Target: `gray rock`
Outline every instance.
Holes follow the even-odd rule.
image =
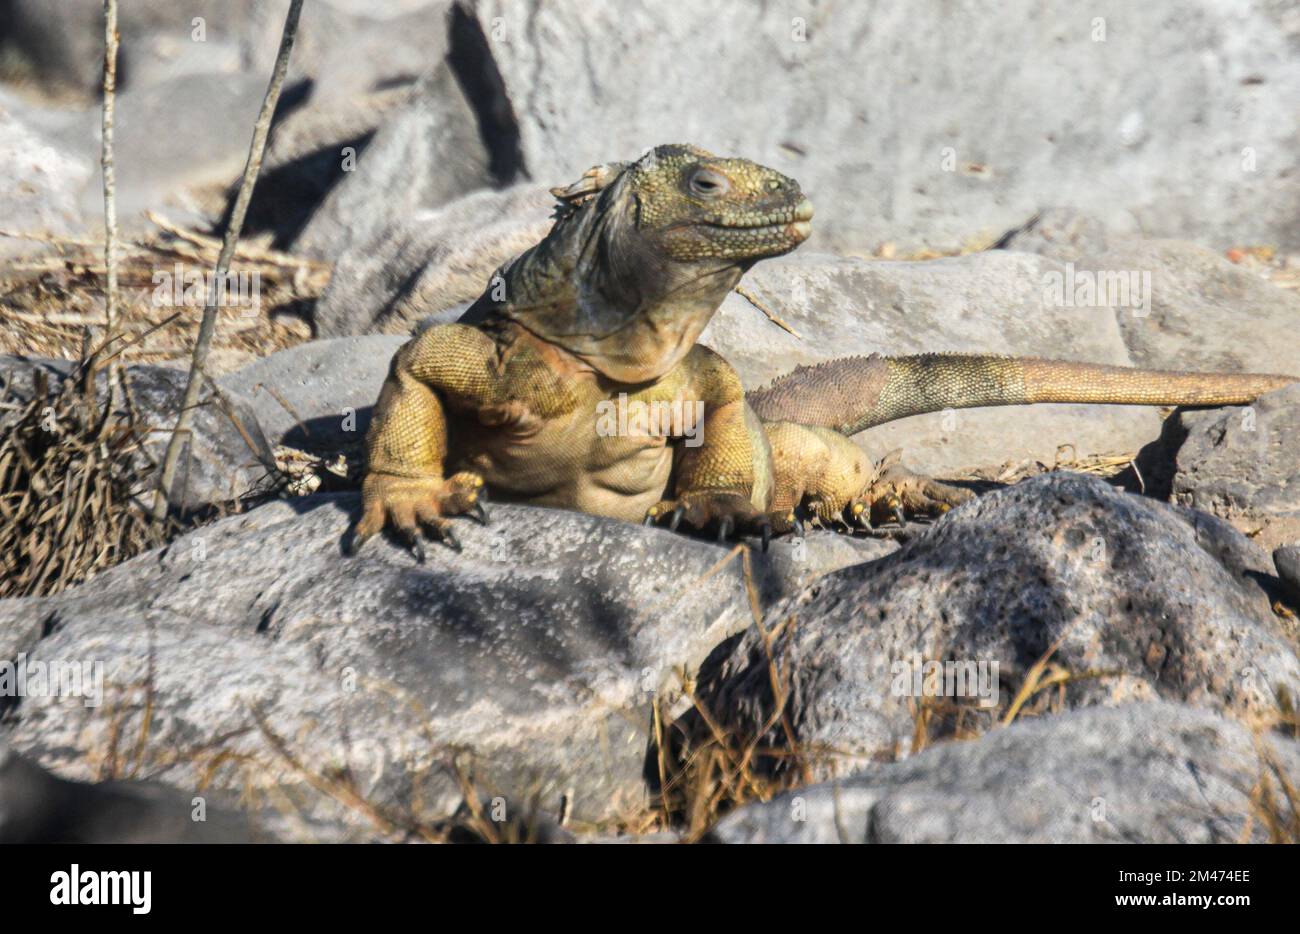
[[[1130,273],[1150,278],[1150,308],[1116,307],[1113,312],[1134,365],[1168,369],[1293,373],[1300,377],[1300,354],[1296,352],[1294,335],[1300,327],[1300,294],[1279,288],[1203,246],[1180,240],[1150,240],[1122,232],[1105,230],[1097,219],[1074,211],[1049,210],[1031,226],[1009,238],[1006,245],[1012,249],[1036,252],[1072,266],[1076,282],[1086,273]]]
[[[24,119],[25,110],[7,98],[0,99],[0,159],[7,168],[0,183],[0,223],[9,232],[67,236],[85,234],[87,225],[78,208],[78,196],[94,172],[90,160],[84,153],[67,148]],[[41,242],[0,236],[0,259],[22,254],[28,255],[42,250]]]
[[[771,653],[788,677],[786,715],[799,745],[814,751],[812,767],[822,774],[849,774],[879,756],[905,755],[913,746],[915,704],[929,695],[962,706],[971,722],[987,724],[1007,710],[1033,665],[1055,645],[1051,663],[1076,676],[1061,692],[1038,697],[1073,709],[1163,698],[1209,709],[1276,717],[1280,692],[1300,688],[1300,659],[1273,612],[1259,576],[1267,573],[1267,555],[1238,537],[1236,548],[1224,548],[1223,537],[1236,534],[1211,519],[1208,527],[1163,504],[1117,491],[1095,479],[1059,472],[997,491],[951,512],[920,538],[883,560],[829,575],[772,608],[764,625],[780,632]],[[743,739],[765,733],[774,709],[768,654],[755,633],[748,632],[702,670],[697,694],[722,728]],[[926,661],[958,662],[983,680],[916,687]],[[760,736],[760,745],[784,742],[778,730]],[[690,716],[682,726],[689,737],[697,725]]]
[[[1039,254],[1063,263],[1074,262],[1086,256],[1096,256],[1106,253],[1111,239],[1117,235],[1134,235],[1136,224],[1125,224],[1121,218],[1122,228],[1110,229],[1098,218],[1081,210],[1055,207],[1042,210],[1023,227],[1011,232],[998,246],[1006,249]]]
[[[209,793],[187,793],[156,783],[134,781],[78,782],[58,778],[12,750],[0,740],[0,843],[229,843],[272,842],[255,834],[247,817],[231,808],[208,804]]]
[[[645,802],[641,773],[655,696],[677,713],[677,671],[690,672],[721,639],[753,623],[738,558],[716,568],[726,549],[659,530],[556,510],[497,505],[491,528],[458,522],[463,555],[435,545],[423,567],[387,540],[374,540],[354,559],[341,557],[338,544],[359,503],[355,494],[274,502],[215,523],[53,598],[0,601],[0,633],[19,634],[8,645],[34,659],[103,662],[103,706],[92,709],[58,697],[23,696],[8,737],[14,746],[65,777],[80,778],[117,740],[133,751],[140,729],[145,685],[152,670],[152,717],[144,759],[148,775],[179,788],[190,788],[211,765],[213,788],[241,793],[257,810],[290,800],[307,821],[330,837],[389,838],[452,813],[464,792],[456,766],[483,797],[536,802],[548,814],[566,809],[578,821],[604,819]],[[828,533],[810,537],[801,557],[784,541],[753,562],[761,601],[768,603],[807,578],[816,561],[833,568],[874,556],[875,544],[842,546]],[[311,837],[284,814],[267,829],[285,840]],[[324,791],[307,778],[328,778]],[[354,794],[375,806],[355,806]]]
[[[216,73],[179,69],[173,77],[136,87],[122,86],[118,95],[115,122],[116,205],[120,231],[128,237],[153,228],[142,214],[147,210],[160,211],[174,221],[202,225],[209,205],[219,200],[224,187],[243,170],[253,123],[265,92],[267,76],[242,72]],[[0,153],[14,169],[0,188],[0,203],[6,229],[100,239],[103,235],[103,199],[100,160],[101,115],[98,106],[56,110],[6,95],[0,101],[0,122],[4,130]],[[40,252],[40,243],[0,238],[0,257]],[[94,37],[93,63],[97,75],[102,59],[102,25]],[[96,16],[102,16],[102,3],[95,2]]]
[[[270,232],[272,248],[284,250],[291,246],[334,186],[356,168],[379,123],[409,95],[409,87],[383,87],[378,91],[319,99],[313,87],[305,103],[284,111],[274,127],[246,218],[245,229],[252,237]],[[239,178],[232,179],[225,194],[227,203],[225,219],[238,194]]]
[[[119,227],[125,236],[153,229],[142,214],[147,210],[159,211],[175,222],[202,224],[207,205],[219,199],[226,185],[243,170],[253,123],[265,92],[267,76],[242,73],[227,74],[185,73],[159,83],[119,92],[115,124],[116,201]],[[11,109],[27,122],[41,120],[47,145],[38,150],[45,174],[62,181],[51,190],[49,181],[26,193],[46,212],[63,219],[51,232],[103,236],[103,201],[100,156],[101,115],[97,107],[55,112],[29,105]],[[40,217],[28,222],[20,213],[11,224],[39,226]],[[10,145],[24,147],[26,137],[18,128]],[[17,164],[33,160],[30,151]],[[32,245],[19,243],[27,253]]]
[[[119,75],[125,81],[119,81],[119,88],[132,91],[145,87],[171,82],[180,77],[196,75],[238,75],[244,71],[247,44],[240,36],[229,31],[228,12],[236,7],[232,4],[223,4],[222,21],[211,23],[211,31],[202,42],[194,39],[193,17],[177,16],[166,23],[132,36],[123,36],[125,51],[119,48]],[[94,74],[89,76],[93,85],[99,83],[99,68],[95,67]],[[92,61],[83,64],[99,65]]]
[[[473,114],[461,96],[450,68],[442,64],[428,72],[411,92],[409,100],[395,109],[370,140],[352,172],[332,190],[312,214],[294,245],[296,251],[319,258],[334,259],[350,248],[366,250],[372,241],[420,210],[438,207],[490,184],[487,157],[479,143]]]
[[[447,0],[427,0],[382,6],[335,2],[304,7],[299,40],[291,60],[290,83],[302,100],[283,113],[271,138],[261,177],[250,206],[249,230],[273,230],[276,248],[300,247],[313,255],[334,258],[342,244],[381,224],[382,216],[402,216],[415,203],[412,193],[440,185],[477,187],[485,182],[475,155],[482,150],[472,115],[452,126],[433,117],[434,112],[458,115],[466,112],[458,94],[443,88],[434,107],[414,118],[432,126],[419,141],[407,134],[394,152],[392,129],[375,139],[378,128],[413,116],[409,103],[428,83],[452,80],[444,60],[448,47]],[[419,146],[438,147],[436,163],[407,162],[404,182],[378,192],[365,188],[380,168],[423,153]],[[276,47],[264,41],[252,64],[255,72],[269,75]],[[330,227],[339,210],[350,210],[351,229]],[[312,234],[303,241],[304,228],[312,225]],[[278,39],[279,30],[267,30],[267,36]],[[333,191],[348,182],[347,193]],[[462,178],[457,172],[468,165],[468,173]]]
[[[219,206],[232,198],[278,46],[288,0],[167,0],[136,0],[119,12],[117,155],[119,216],[126,231],[140,230],[139,212],[165,208],[171,219],[192,223],[216,222]],[[343,175],[343,146],[361,151],[380,123],[424,72],[444,58],[448,47],[447,0],[385,4],[383,10],[344,0],[320,0],[304,7],[279,112],[245,231],[276,230],[278,247],[291,242],[328,191]],[[97,166],[104,6],[100,0],[71,0],[58,4],[8,0],[3,11],[10,26],[0,46],[0,72],[79,110],[62,142]],[[98,218],[100,193],[97,172],[78,210],[89,218]],[[470,150],[480,149],[471,117],[469,137],[447,140]],[[457,155],[449,144],[448,166]]]
[[[200,393],[200,406],[193,420],[191,439],[182,445],[176,484],[170,492],[171,503],[184,509],[197,509],[207,505],[228,503],[246,496],[262,485],[274,460],[273,454],[259,426],[254,412],[238,400],[231,399],[229,412],[207,391]],[[133,403],[150,430],[148,448],[155,462],[162,462],[185,388],[187,373],[183,370],[159,366],[136,365],[128,368],[127,373]]]
[[[329,449],[357,443],[367,431],[373,407],[388,372],[393,354],[407,339],[401,336],[369,335],[360,337],[311,341],[277,352],[218,379],[219,386],[248,405],[266,437],[302,449]]]
[[[1292,600],[1300,604],[1300,544],[1284,545],[1274,550],[1273,555],[1274,564],[1278,575]]]
[[[204,392],[191,426],[191,439],[182,446],[176,485],[172,491],[172,503],[185,509],[197,509],[208,505],[230,503],[260,487],[274,458],[262,432],[254,409],[237,398],[229,398],[230,415],[209,392]],[[135,412],[148,432],[145,451],[155,464],[161,464],[188,376],[184,370],[152,365],[135,365],[124,368]],[[52,389],[74,369],[74,361],[0,356],[0,380],[20,399],[31,399],[35,369],[46,372]],[[106,389],[101,376],[100,393]]]
[[[766,802],[745,806],[722,818],[710,833],[714,841],[730,843],[1236,843],[1246,834],[1252,842],[1268,842],[1268,824],[1250,793],[1262,774],[1294,775],[1300,767],[1300,744],[1276,734],[1259,737],[1237,721],[1202,710],[1165,703],[1140,703],[1117,709],[1088,709],[1012,724],[973,741],[941,743],[903,762],[871,765],[847,780],[792,790]],[[1277,815],[1283,824],[1296,818],[1280,798]],[[1275,767],[1262,758],[1260,742],[1271,752]]]
[[[194,222],[201,216],[195,194],[219,191],[243,170],[254,123],[265,93],[267,74],[190,74],[120,94],[115,122],[115,153],[118,217],[122,229],[128,232],[151,227],[142,215],[146,209],[160,210],[171,219]],[[102,183],[98,164],[99,114],[86,113],[86,139],[96,158],[96,171],[82,198],[82,211],[89,217],[102,216]]]
[[[184,74],[254,72],[269,78],[289,0],[133,0],[119,8],[118,87],[123,90],[140,88]],[[387,80],[414,76],[443,54],[437,42],[445,36],[446,0],[390,0],[381,6],[353,0],[321,0],[304,6],[288,77],[290,85],[307,78],[329,89],[347,84],[354,94]],[[4,0],[5,31],[0,40],[8,78],[38,82],[43,90],[92,100],[100,89],[103,46],[103,5],[101,0]],[[349,46],[358,53],[348,62],[344,50]]]
[[[1275,7],[1230,8],[1209,0],[1187,4],[1106,2],[1081,19],[1069,0],[1015,0],[992,17],[984,6],[899,8],[888,16],[870,5],[775,5],[756,12],[750,3],[631,2],[594,10],[579,0],[537,6],[528,0],[479,0],[473,5],[517,123],[523,163],[532,179],[564,183],[592,164],[635,156],[651,145],[680,140],[755,159],[798,178],[818,209],[813,248],[872,251],[882,240],[950,247],[978,232],[999,235],[1050,204],[1089,208],[1111,225],[1130,217],[1148,234],[1183,237],[1191,230],[1208,243],[1259,242],[1300,245],[1300,179],[1294,170],[1298,136],[1291,103],[1300,93],[1300,61],[1291,53],[1295,26]],[[700,106],[700,92],[727,106]],[[1175,33],[1167,25],[1175,12],[1181,25]]]
[[[532,186],[517,186],[500,191],[480,191],[456,200],[440,209],[419,210],[404,216],[341,255],[326,291],[312,312],[318,335],[329,337],[378,332],[407,333],[431,313],[444,312],[477,298],[486,288],[496,268],[542,239],[550,229],[553,198],[543,189]],[[371,194],[391,207],[392,203],[382,191]]]
[[[151,79],[202,70],[227,71],[231,64],[229,46],[238,41],[242,59],[244,43],[256,22],[256,0],[134,0],[119,7],[118,87],[123,90],[149,83]],[[31,79],[46,91],[93,100],[101,87],[104,33],[103,4],[97,0],[61,0],[56,4],[37,0],[6,0],[4,7],[7,28],[0,42],[7,66],[7,77]],[[209,32],[204,42],[192,41],[193,17],[203,17]]]
[[[1184,411],[1179,416],[1187,436],[1177,454],[1173,488],[1173,500],[1222,517],[1251,536],[1264,548],[1270,549],[1289,541],[1300,540],[1300,384],[1264,395],[1251,406],[1202,411]]]
[[[304,5],[287,81],[311,81],[311,96],[307,106],[351,100],[384,87],[410,85],[444,58],[447,48],[449,0],[389,0],[379,5],[370,0],[324,0]],[[243,29],[249,43],[248,68],[269,78],[277,52],[288,0],[262,0],[254,6],[254,19]]]

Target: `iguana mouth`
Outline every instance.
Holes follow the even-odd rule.
[[[720,215],[710,219],[709,226],[725,229],[768,230],[775,232],[789,228],[805,230],[805,238],[814,212],[811,203],[805,196],[795,207],[758,214],[744,214],[737,216]]]
[[[751,243],[755,245],[761,245],[777,243],[799,245],[811,235],[811,224],[803,219],[782,223],[771,223],[758,225],[712,224],[707,226],[724,233],[718,235],[718,239],[733,243]]]

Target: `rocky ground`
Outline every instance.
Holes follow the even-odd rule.
[[[1198,411],[1065,405],[934,413],[875,428],[854,439],[877,457],[901,446],[908,464],[982,493],[938,522],[877,539],[813,530],[762,555],[615,521],[525,506],[496,506],[492,526],[458,525],[464,552],[433,548],[424,566],[387,540],[345,559],[338,544],[357,512],[358,448],[393,351],[422,323],[455,319],[497,265],[545,234],[552,186],[659,142],[686,140],[768,163],[798,178],[818,208],[811,243],[751,271],[702,336],[754,387],[798,365],[848,354],[991,351],[1150,367],[1300,373],[1300,174],[1296,173],[1299,21],[1273,3],[1100,4],[1101,27],[1065,1],[881,13],[851,4],[754,9],[738,0],[704,13],[691,4],[411,0],[388,4],[310,0],[241,257],[266,275],[266,300],[253,317],[223,318],[217,381],[193,426],[182,505],[211,519],[62,593],[0,600],[0,687],[19,660],[100,664],[100,696],[0,695],[0,840],[396,840],[474,837],[568,841],[1212,841],[1296,839],[1300,748],[1300,385],[1242,406]],[[45,373],[56,386],[72,371],[80,330],[103,312],[98,150],[99,0],[0,0],[0,148],[12,169],[0,182],[0,430]],[[149,273],[212,260],[269,70],[285,2],[124,2],[117,158],[122,231],[134,242],[127,320],[139,335],[162,319]],[[147,335],[123,372],[156,457],[174,421],[196,312]],[[1051,297],[1052,278],[1132,270],[1150,276],[1149,306],[1077,305]],[[974,695],[926,690],[926,664],[981,664]]]

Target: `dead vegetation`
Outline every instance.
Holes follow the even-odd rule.
[[[169,526],[154,523],[132,504],[151,482],[153,470],[144,448],[144,435],[129,410],[121,415],[77,379],[67,378],[52,392],[46,374],[36,370],[32,395],[24,401],[7,385],[0,392],[0,544],[0,597],[56,593],[164,541]]]
[[[107,274],[99,241],[2,230],[0,235],[41,242],[48,249],[4,264],[0,271],[0,353],[65,359],[81,345],[87,328],[104,330],[106,323]],[[183,228],[151,212],[155,232],[141,239],[121,242],[116,265],[120,300],[118,316],[122,333],[120,360],[126,363],[187,364],[198,329],[203,300],[192,288],[186,295],[186,280],[213,268],[221,241]],[[306,310],[323,292],[329,277],[329,265],[246,244],[237,249],[232,273],[258,285],[255,305],[233,304],[222,308],[210,369],[214,374],[229,371],[275,351],[296,345],[312,338]]]
[[[227,365],[310,338],[310,329],[290,312],[291,326],[276,323],[276,310],[299,309],[322,292],[329,275],[324,265],[238,242],[243,218],[257,176],[304,0],[292,0],[268,91],[256,125],[235,208],[222,241],[190,231],[150,213],[157,232],[138,242],[121,241],[117,230],[113,136],[118,41],[116,0],[105,0],[101,158],[104,201],[104,240],[58,237],[43,232],[0,230],[0,235],[45,246],[28,257],[6,262],[0,273],[0,352],[67,359],[70,348],[80,348],[74,373],[52,389],[47,372],[35,367],[25,396],[4,385],[0,397],[0,597],[56,593],[173,536],[183,526],[169,508],[167,492],[204,382],[220,370],[220,359],[207,363],[218,319],[223,319]],[[126,361],[166,362],[189,356],[190,375],[161,470],[146,448],[150,428],[140,423],[132,405]],[[217,402],[256,449],[214,385]],[[143,507],[149,486],[155,488],[152,516]],[[264,277],[268,287],[266,308],[261,291]],[[278,487],[275,464],[266,464]],[[191,310],[202,307],[202,322]]]

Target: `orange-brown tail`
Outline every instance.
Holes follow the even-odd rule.
[[[908,416],[947,409],[1041,403],[1077,403],[1208,406],[1249,403],[1262,394],[1300,380],[1291,376],[1263,374],[1203,373],[1141,369],[1035,358],[979,354],[926,354],[910,356],[845,358],[798,369],[769,386],[749,393],[746,399],[764,421],[785,421],[830,428],[846,435]]]

